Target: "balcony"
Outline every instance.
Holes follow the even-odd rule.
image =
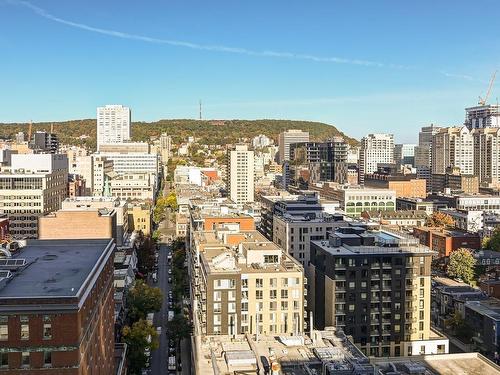
[[[383,263],[382,266],[384,269],[392,269],[393,266],[392,263]]]
[[[372,263],[371,265],[371,269],[375,269],[380,268],[380,263]]]

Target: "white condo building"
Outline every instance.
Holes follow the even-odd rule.
[[[228,160],[228,186],[229,196],[236,204],[243,204],[254,201],[254,151],[249,150],[247,145],[239,144],[229,151]]]
[[[295,143],[309,142],[309,133],[301,130],[291,129],[280,133],[279,138],[279,159],[280,163],[290,160],[290,144]]]
[[[461,174],[471,175],[474,174],[474,142],[472,133],[467,127],[451,127],[442,129],[434,135],[432,145],[432,174],[445,174],[448,167],[459,167]]]
[[[360,183],[364,182],[364,175],[373,173],[377,170],[378,164],[392,164],[394,161],[394,138],[392,134],[369,134],[362,138],[361,142],[359,162],[359,169]]]
[[[101,145],[106,144],[122,143],[131,139],[130,138],[131,114],[130,108],[119,105],[105,105],[107,106],[97,108],[97,150],[100,150]]]

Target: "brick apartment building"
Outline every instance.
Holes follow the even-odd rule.
[[[85,375],[89,374],[106,375],[114,374],[114,343],[113,262],[114,242],[110,240],[38,240],[30,242],[15,257],[0,259],[0,373],[10,374]]]
[[[481,246],[481,242],[478,234],[474,234],[455,230],[448,230],[439,228],[423,227],[414,228],[413,235],[418,238],[421,244],[428,246],[434,251],[438,253],[438,257],[448,257],[451,253],[453,251],[459,248],[479,249]]]

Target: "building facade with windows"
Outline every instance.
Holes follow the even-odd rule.
[[[432,147],[432,174],[445,174],[448,168],[456,167],[460,169],[460,173],[466,175],[474,175],[474,141],[472,133],[464,126],[462,127],[454,127],[444,128],[440,130],[433,136]]]
[[[368,230],[357,222],[351,225],[339,228],[331,233],[328,240],[312,241],[311,246],[310,278],[309,307],[313,312],[315,325],[320,329],[329,326],[340,328],[348,335],[352,336],[355,344],[365,353],[372,356],[400,356],[448,352],[448,340],[430,329],[431,272],[431,264],[433,252],[427,247],[419,245],[418,240],[396,232],[384,230]]]
[[[361,142],[359,162],[359,183],[363,185],[365,174],[371,174],[378,170],[378,164],[394,164],[394,138],[392,134],[369,134],[362,138]]]
[[[105,105],[107,106],[97,108],[97,148],[98,152],[102,144],[110,144],[121,143],[130,140],[131,112],[130,108],[119,105]]]
[[[27,247],[21,249],[14,257],[0,260],[2,275],[0,282],[0,372],[10,374],[44,374],[55,375],[114,374],[114,322],[113,283],[113,254],[115,246],[112,240],[43,240],[31,241]]]
[[[205,335],[225,335],[251,333],[282,335],[301,334],[304,329],[304,279],[302,266],[280,248],[256,231],[239,231],[236,225],[227,224],[219,226],[213,231],[202,231],[195,233],[195,244],[200,254],[200,276],[194,278],[195,291],[194,295],[195,305],[196,327]]]
[[[68,167],[68,161],[65,155],[55,154],[13,154],[10,168],[3,169],[0,173],[0,213],[4,213],[9,217],[10,225],[10,234],[15,239],[27,239],[38,238],[38,217],[57,210],[61,207],[61,202],[67,197]]]
[[[367,188],[359,186],[342,185],[334,186],[330,185],[329,189],[327,190],[329,199],[339,200],[341,209],[349,216],[359,217],[363,211],[369,210],[394,211],[396,204],[396,191],[387,189]],[[322,191],[319,193],[323,196]]]
[[[309,142],[309,132],[305,132],[301,130],[291,129],[279,134],[278,143],[279,150],[278,153],[280,165],[281,164],[286,161],[290,161],[290,145],[294,143],[298,143]]]
[[[254,151],[249,150],[247,145],[239,144],[234,147],[233,149],[228,151],[228,165],[227,169],[228,173],[227,179],[228,183],[228,195],[236,204],[243,204],[255,201],[254,200]]]

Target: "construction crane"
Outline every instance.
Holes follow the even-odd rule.
[[[489,83],[488,89],[484,98],[480,97],[479,96],[479,100],[478,104],[484,106],[486,103],[490,94],[496,77],[497,71],[495,70],[493,74]]]

